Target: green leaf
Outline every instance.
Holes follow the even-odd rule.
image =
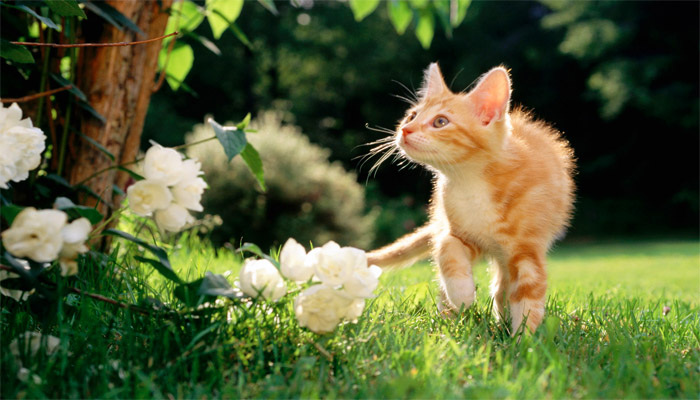
[[[248,252],[256,255],[271,262],[279,269],[280,265],[278,261],[263,252],[256,244],[252,243],[244,243],[241,247],[236,250],[236,253]]]
[[[230,25],[230,28],[239,41],[241,41],[244,45],[250,49],[252,49],[252,44],[243,31],[239,28],[237,24],[234,23]]]
[[[12,224],[17,215],[25,208],[11,204],[8,205],[3,205],[0,209],[0,213],[7,222],[8,226]]]
[[[189,37],[196,39],[200,44],[209,50],[213,53],[217,55],[221,55],[221,51],[218,47],[218,46],[208,39],[202,36],[195,33],[189,33],[188,36]]]
[[[428,5],[429,1],[430,0],[409,0],[411,5],[414,9],[419,9],[423,8]]]
[[[239,15],[243,6],[243,0],[206,0],[207,17],[214,39],[219,39],[232,23],[235,22]]]
[[[84,101],[78,101],[77,103],[79,107],[86,111],[96,119],[98,120],[103,124],[107,123],[106,122],[106,118],[98,112],[88,103]]]
[[[171,15],[168,19],[165,32],[166,35],[177,31],[183,33],[194,32],[204,19],[203,9],[189,0],[186,0],[181,3],[179,7],[177,5],[171,9]],[[166,43],[173,38],[168,38],[163,41],[163,48],[167,47]]]
[[[432,3],[434,12],[443,27],[445,33],[448,38],[452,38],[453,27],[451,23],[451,4],[446,0],[441,1],[436,1]]]
[[[361,21],[375,10],[379,4],[380,0],[350,0],[349,3],[351,9],[354,15],[355,21]]]
[[[50,73],[51,78],[62,86],[72,86],[68,91],[74,95],[80,100],[87,102],[87,98],[85,94],[70,81],[64,78],[60,74]]]
[[[387,3],[388,7],[388,11],[390,19],[397,33],[401,35],[405,32],[413,17],[413,13],[407,2],[404,0],[392,0]]]
[[[156,256],[158,260],[155,264],[150,261],[143,261],[149,263],[155,267],[165,277],[178,283],[182,283],[181,279],[176,274],[172,269],[171,265],[168,259],[167,254],[164,249],[148,243],[125,232],[114,229],[106,229],[103,234],[121,237],[143,247]]]
[[[138,255],[133,257],[138,261],[150,264],[155,269],[162,275],[166,278],[172,281],[177,283],[181,283],[182,281],[172,269],[169,265],[165,265],[160,261],[155,259],[143,257]]]
[[[123,166],[117,166],[116,168],[121,171],[125,172],[131,176],[134,180],[138,181],[146,179],[144,177],[129,169]]]
[[[211,118],[207,121],[210,123],[228,158],[229,162],[245,148],[247,143],[247,140],[243,131],[239,131],[234,127],[223,127]]]
[[[123,197],[126,196],[126,193],[119,187],[115,184],[113,184],[112,187],[113,193],[114,193],[119,196]]]
[[[167,47],[160,50],[158,62],[162,74],[165,67],[166,79],[172,90],[176,91],[191,69],[194,61],[194,53],[191,47],[187,44],[180,42],[178,42],[171,51],[167,66],[165,64],[167,57]]]
[[[65,197],[59,197],[55,199],[54,207],[65,212],[72,218],[77,218],[84,217],[88,219],[93,226],[103,220],[102,214],[94,208],[75,204],[69,199]]]
[[[237,129],[241,131],[243,131],[246,129],[250,122],[251,118],[251,114],[249,113],[247,113],[243,120],[238,124],[236,126]]]
[[[27,281],[34,287],[38,289],[41,293],[47,293],[39,283],[37,277],[43,269],[38,269],[38,271],[33,271],[28,270],[13,256],[8,252],[4,252],[0,258],[4,261],[3,264],[6,264],[12,268],[14,272]]]
[[[469,7],[471,3],[471,0],[457,0],[458,7],[456,14],[452,13],[451,16],[451,21],[453,28],[461,24],[466,16]]]
[[[43,23],[48,27],[55,30],[60,31],[61,29],[51,18],[45,17],[39,14],[27,6],[23,5],[13,6],[3,3],[3,5],[21,10],[33,16]]]
[[[186,283],[179,285],[174,289],[173,293],[175,297],[189,307],[195,307],[204,302],[208,300],[213,301],[216,297],[209,297],[209,299],[204,298],[203,296],[199,294],[199,289],[204,279],[203,277],[192,282]]]
[[[35,61],[30,51],[23,46],[14,44],[9,41],[0,38],[0,57],[4,58],[11,61],[18,63],[34,63]]]
[[[233,289],[229,283],[223,275],[214,274],[209,271],[207,271],[202,281],[197,293],[203,296],[221,296],[233,299],[238,299],[244,297],[242,293]]]
[[[434,18],[432,14],[427,10],[423,10],[418,21],[416,28],[416,35],[419,41],[424,49],[428,49],[432,41],[434,34]]]
[[[273,0],[258,0],[259,3],[270,12],[274,15],[277,16],[279,13],[275,5]]]
[[[76,0],[48,0],[44,2],[52,11],[61,16],[68,17],[75,16],[84,18],[88,18],[84,12],[80,7]]]
[[[264,178],[264,174],[262,161],[259,154],[255,148],[248,142],[245,147],[241,152],[240,155],[256,178],[262,190],[266,191],[265,183]]]
[[[87,136],[83,133],[79,131],[74,131],[81,137],[100,151],[113,161],[115,161],[115,158],[113,154],[106,149],[103,145],[91,138]]]
[[[146,35],[131,19],[129,19],[116,9],[107,3],[102,1],[91,1],[81,0],[81,3],[85,5],[86,8],[120,30],[127,28],[139,34]]]

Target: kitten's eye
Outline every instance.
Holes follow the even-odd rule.
[[[410,112],[412,113],[407,116],[407,122],[411,122],[416,117],[417,113],[415,112]]]
[[[433,126],[436,128],[441,128],[445,126],[449,123],[449,121],[446,117],[442,116],[438,116],[433,122]]]

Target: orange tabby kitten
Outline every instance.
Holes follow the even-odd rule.
[[[431,252],[439,270],[443,307],[450,311],[470,306],[476,297],[471,265],[481,256],[489,257],[496,266],[491,288],[497,317],[502,317],[505,303],[509,303],[513,335],[524,321],[531,332],[542,322],[546,297],[546,253],[556,238],[567,226],[572,210],[574,185],[571,176],[574,167],[573,152],[555,129],[520,110],[509,111],[511,84],[508,72],[502,67],[493,68],[481,78],[475,88],[468,93],[453,93],[447,88],[437,64],[433,62],[427,70],[418,101],[399,124],[391,142],[377,147],[374,152],[383,151],[390,147],[409,159],[430,169],[435,175],[430,220],[425,226],[387,246],[369,253],[369,263],[385,267],[411,263]]]

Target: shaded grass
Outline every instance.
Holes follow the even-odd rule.
[[[297,327],[289,298],[275,304],[247,304],[243,307],[225,307],[209,315],[165,319],[145,317],[89,300],[63,302],[52,319],[42,320],[25,311],[30,306],[2,298],[2,397],[91,397],[108,398],[217,397],[432,398],[451,397],[524,398],[600,398],[697,398],[700,355],[698,288],[700,277],[697,242],[650,242],[560,246],[550,259],[550,285],[547,318],[535,335],[512,339],[502,323],[493,319],[487,294],[488,275],[485,264],[475,268],[478,291],[477,304],[455,320],[438,317],[435,306],[436,285],[429,263],[383,275],[378,296],[370,301],[359,323],[342,325],[335,333],[320,337]],[[80,280],[101,282],[100,291],[128,301],[143,302],[139,292],[170,303],[168,285],[144,268],[131,268],[123,248],[117,261],[105,266],[82,266]],[[230,281],[236,276],[241,260],[228,249],[217,252],[194,238],[185,237],[171,249],[173,267],[190,280],[202,275],[206,269],[221,273],[231,270]],[[43,379],[41,385],[16,381],[17,366],[7,347],[11,339],[30,329],[40,329],[60,337],[68,346],[52,357],[22,357],[23,364]],[[130,273],[113,274],[114,267]],[[664,316],[662,306],[670,306],[670,312]]]

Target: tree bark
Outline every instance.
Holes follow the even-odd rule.
[[[140,45],[117,47],[91,47],[81,49],[77,69],[77,86],[86,94],[89,104],[107,120],[103,123],[86,112],[80,112],[79,129],[83,134],[104,146],[115,158],[114,162],[94,146],[78,136],[72,136],[70,154],[75,155],[67,165],[66,175],[72,185],[82,182],[96,172],[116,163],[120,164],[133,161],[138,153],[141,135],[154,84],[161,41]],[[146,35],[139,35],[128,29],[122,31],[96,18],[89,18],[84,23],[82,36],[86,41],[103,43],[141,40],[160,36],[164,33],[172,0],[150,1],[121,1],[114,0],[106,2],[133,21]],[[85,196],[80,199],[81,203],[92,206],[98,205],[99,211],[108,216],[114,208],[118,208],[122,199],[113,192],[113,185],[123,190],[129,178],[128,174],[115,170],[110,170],[87,181],[85,185],[101,197]]]

